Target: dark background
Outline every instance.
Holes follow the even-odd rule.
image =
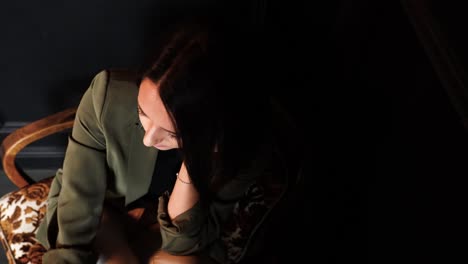
[[[157,32],[169,25],[172,17],[199,12],[213,12],[224,15],[240,26],[255,27],[263,30],[270,58],[271,78],[277,81],[276,92],[294,115],[305,136],[303,144],[308,148],[305,189],[306,193],[301,210],[290,213],[298,225],[284,227],[294,232],[294,241],[278,241],[291,255],[291,263],[301,259],[301,263],[449,263],[456,259],[466,262],[467,257],[462,254],[466,242],[465,191],[464,178],[467,174],[468,142],[465,128],[463,92],[467,57],[464,13],[465,7],[461,4],[432,1],[381,1],[359,0],[309,1],[125,1],[121,0],[63,1],[52,0],[47,2],[25,1],[0,3],[0,140],[13,130],[29,122],[76,104],[92,78],[101,69],[113,67],[139,67],[156,41]],[[19,162],[31,171],[58,168],[62,160],[66,134],[60,134],[34,144],[19,154]],[[451,52],[447,58],[434,55],[441,46]],[[424,34],[421,24],[442,34],[435,36]],[[440,46],[430,45],[435,38]],[[452,67],[442,67],[447,60]]]

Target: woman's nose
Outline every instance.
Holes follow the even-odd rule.
[[[145,146],[150,147],[161,141],[162,139],[160,135],[158,135],[158,131],[156,127],[154,126],[150,126],[145,132],[144,139],[143,137],[143,142]]]

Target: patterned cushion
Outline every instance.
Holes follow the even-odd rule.
[[[268,214],[279,200],[284,189],[284,185],[266,184],[261,184],[257,182],[249,187],[244,194],[244,196],[234,205],[233,212],[233,216],[222,232],[221,238],[227,249],[227,258],[228,263],[239,263],[246,252],[249,243],[249,239],[254,235],[255,229],[268,215]]]
[[[46,211],[47,201],[47,197],[53,177],[51,177],[9,193],[0,198],[0,237],[7,257],[10,264],[19,263],[24,264],[28,263],[33,264],[42,263],[42,256],[46,250],[35,238],[35,234],[40,223]]]

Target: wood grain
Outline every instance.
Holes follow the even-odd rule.
[[[76,111],[76,107],[73,107],[35,121],[16,130],[7,136],[2,142],[0,154],[4,171],[8,178],[17,186],[21,188],[35,182],[32,178],[25,173],[16,163],[15,161],[17,154],[29,144],[45,137],[72,127]]]

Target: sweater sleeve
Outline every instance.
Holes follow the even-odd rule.
[[[91,247],[99,224],[106,187],[107,170],[106,159],[106,144],[101,123],[102,111],[105,101],[108,79],[108,74],[105,70],[96,75],[80,101],[71,135],[70,134],[63,166],[63,172],[61,182],[61,189],[57,199],[57,207],[56,211],[57,217],[58,233],[56,238],[49,238],[49,241],[56,241],[55,245],[51,242],[51,249],[43,255],[43,263],[96,263],[97,256],[92,252]]]
[[[167,192],[159,198],[158,215],[158,220],[161,228],[162,244],[161,249],[166,251],[174,255],[189,255],[204,252],[213,247],[219,247],[219,244],[223,227],[231,216],[235,205],[243,195],[246,188],[256,180],[250,177],[240,176],[233,180],[221,190],[217,194],[217,199],[212,202],[207,209],[203,209],[198,202],[190,209],[171,220],[167,212],[167,205],[169,198],[169,193]]]

